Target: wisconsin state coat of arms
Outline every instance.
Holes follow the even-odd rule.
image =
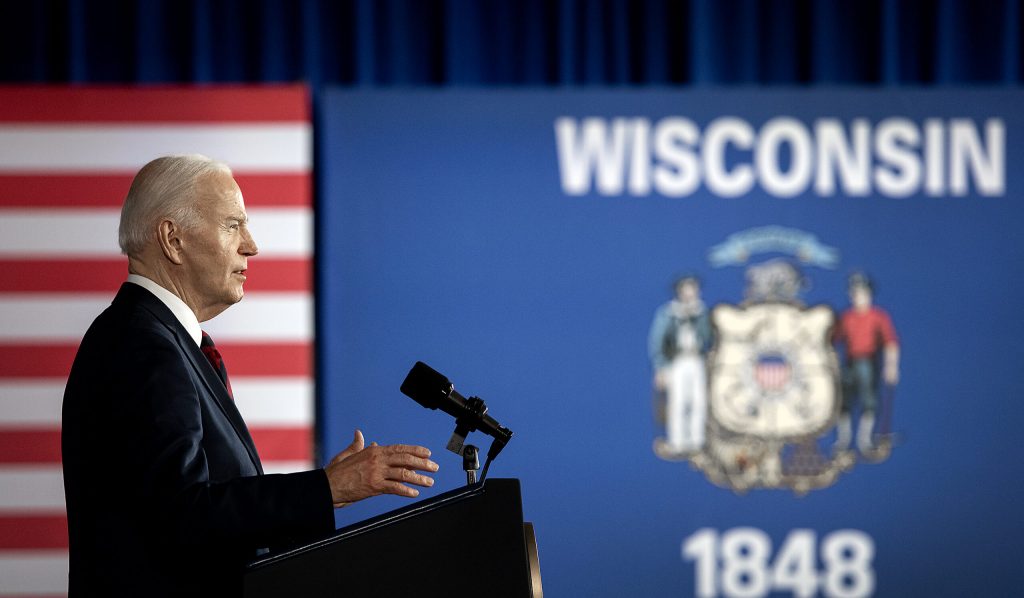
[[[673,297],[656,311],[649,335],[649,355],[652,363],[656,418],[665,432],[654,440],[654,452],[665,460],[688,461],[713,483],[740,492],[756,488],[788,488],[799,494],[831,485],[859,461],[882,462],[891,454],[893,443],[891,426],[894,391],[898,379],[899,343],[889,315],[873,302],[874,283],[864,272],[854,272],[846,278],[850,305],[843,310],[824,304],[806,306],[799,298],[807,281],[800,267],[810,265],[835,268],[839,253],[803,231],[772,226],[744,231],[713,247],[709,255],[712,266],[744,265],[746,285],[741,302],[704,306],[700,277],[689,273],[676,279]],[[783,254],[758,262],[751,259],[758,253]]]

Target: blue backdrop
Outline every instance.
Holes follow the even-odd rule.
[[[459,458],[443,450],[453,422],[439,411],[426,411],[397,392],[409,366],[421,359],[447,375],[464,395],[479,394],[516,436],[493,466],[490,475],[522,479],[526,517],[537,525],[545,588],[551,596],[758,595],[758,587],[786,589],[786,575],[759,577],[776,565],[804,575],[804,595],[833,586],[833,595],[855,595],[874,586],[878,595],[1009,595],[1024,581],[1018,544],[1024,528],[1015,502],[1024,468],[1016,457],[1022,409],[1012,374],[1021,356],[1020,224],[1021,94],[988,91],[454,92],[360,92],[329,90],[322,99],[318,220],[318,328],[324,455],[335,454],[359,425],[371,441],[425,443],[442,466],[434,494],[464,483]],[[654,414],[647,336],[656,307],[671,299],[673,278],[686,271],[698,274],[708,306],[743,302],[749,267],[776,259],[797,265],[804,279],[797,300],[847,310],[847,275],[866,270],[875,282],[875,298],[894,321],[902,353],[891,454],[876,464],[857,454],[831,486],[805,494],[784,488],[737,491],[711,483],[695,464],[658,458],[651,444],[664,432]],[[816,188],[822,154],[830,121],[853,153],[855,129],[863,129],[867,179],[833,173]],[[681,162],[652,139],[669,118],[687,119],[698,137],[672,139],[694,162]],[[675,193],[644,176],[659,168],[700,175],[696,184]],[[732,263],[711,263],[710,251],[744,230],[752,240]],[[404,503],[384,498],[339,511],[341,525]],[[730,177],[749,167],[753,180],[734,197],[722,197],[716,167]],[[651,140],[615,147],[616,126],[628,141],[639,122],[650,125]],[[836,262],[800,259],[810,235]],[[595,127],[592,140],[607,162],[584,159],[585,127]],[[574,127],[563,139],[561,164],[555,123],[560,119]],[[816,442],[828,459],[833,420]],[[763,558],[755,553],[761,533],[771,542]],[[873,557],[857,563],[864,540],[873,547]],[[567,169],[581,166],[575,185],[566,183]]]

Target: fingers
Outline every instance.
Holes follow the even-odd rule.
[[[399,467],[410,470],[415,470],[431,472],[436,472],[439,468],[438,464],[428,459],[418,457],[405,453],[386,455],[386,463],[391,466]]]
[[[341,452],[334,457],[331,462],[333,463],[341,461],[363,450],[364,446],[364,439],[360,429],[355,429],[354,436],[352,443]]]
[[[383,447],[386,452],[390,454],[407,453],[424,459],[431,456],[431,451],[425,447],[412,445],[397,444]]]
[[[391,479],[385,480],[381,487],[381,493],[398,495],[413,498],[419,496],[421,491],[405,484],[412,484],[428,488],[433,486],[434,482],[432,478],[412,472],[411,470],[398,468],[391,471]]]
[[[415,473],[413,470],[402,468],[393,468],[388,471],[387,476],[388,480],[412,484],[424,487],[432,487],[434,483],[433,479],[424,475]]]
[[[398,482],[390,481],[385,489],[382,493],[390,494],[412,498],[419,496],[419,490],[404,485]]]
[[[369,461],[369,467],[373,470],[383,472],[386,479],[391,477],[385,474],[392,470],[397,469],[411,471],[416,470],[434,473],[439,470],[439,465],[431,460],[409,452],[396,452],[391,449],[395,447],[371,447],[363,451],[363,458]]]
[[[432,478],[416,471],[432,473],[438,471],[439,465],[429,459],[430,451],[424,447],[411,445],[400,445],[380,446],[374,443],[364,449],[364,439],[358,429],[352,444],[336,456],[326,468],[328,479],[331,485],[333,502],[337,507],[380,494],[391,494],[413,498],[419,496],[419,490],[410,486],[432,487],[435,482]]]
[[[380,446],[375,442],[371,443],[369,447],[363,448],[363,437],[360,431],[356,430],[356,437],[348,447],[332,459],[331,463],[337,463],[365,450],[369,451],[365,458],[374,459],[383,459],[387,465],[398,465],[414,469],[433,472],[438,470],[438,465],[427,458],[432,454],[430,450],[422,446],[408,445],[398,445]]]
[[[414,498],[419,495],[420,491],[405,484],[410,484],[428,488],[434,486],[434,481],[431,477],[417,473],[415,470],[435,472],[438,470],[438,465],[430,460],[414,457],[408,454],[398,454],[391,457],[391,462],[395,465],[385,472],[386,483],[381,492]]]

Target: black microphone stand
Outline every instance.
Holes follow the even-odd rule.
[[[477,481],[477,472],[480,468],[480,464],[478,456],[478,448],[473,445],[466,445],[463,450],[463,468],[467,476],[467,485],[474,485]]]
[[[463,457],[463,468],[467,475],[467,484],[471,485],[478,482],[476,473],[480,467],[477,447],[473,445],[466,445],[465,440],[469,433],[476,430],[487,411],[487,407],[484,401],[478,397],[471,397],[466,400],[467,413],[456,419],[456,427],[446,447],[450,451]],[[485,479],[490,463],[504,447],[507,441],[495,437],[488,452],[486,462],[479,480],[481,482]]]

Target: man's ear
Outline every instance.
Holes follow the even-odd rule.
[[[168,220],[164,220],[159,223],[157,233],[159,245],[165,257],[171,262],[177,265],[183,264],[184,243],[181,235],[182,231],[181,227],[172,221]]]

